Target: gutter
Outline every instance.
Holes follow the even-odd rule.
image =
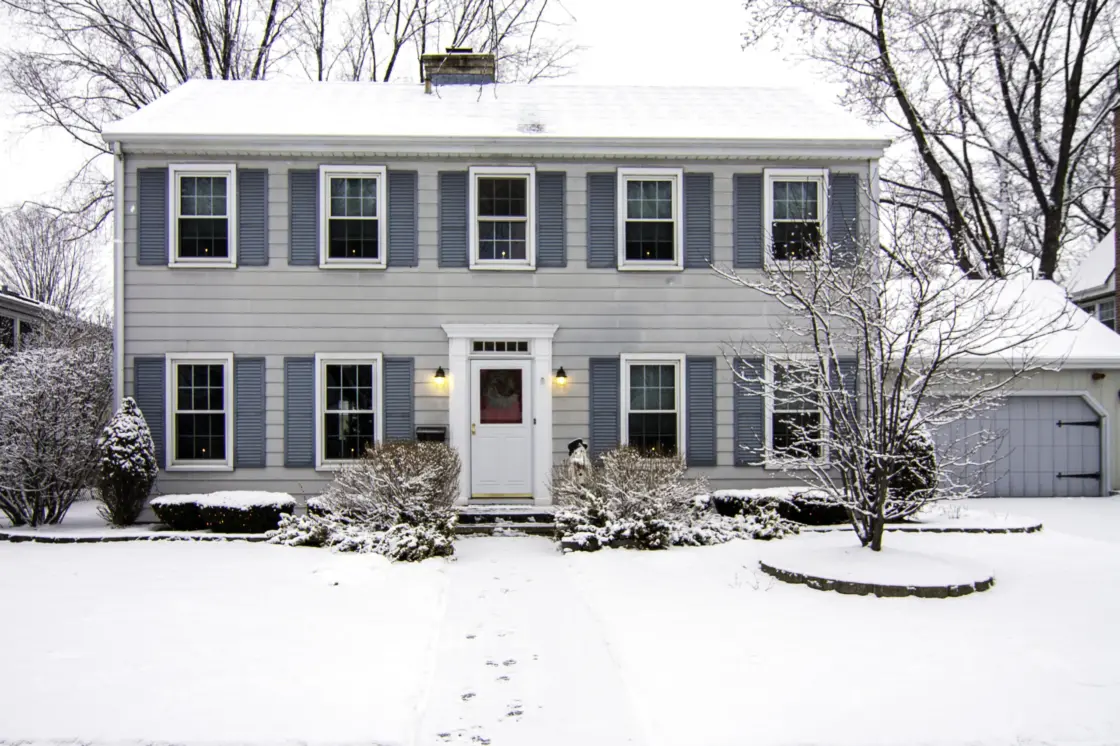
[[[116,142],[113,147],[114,155],[114,197],[113,242],[114,258],[113,281],[113,350],[114,354],[113,387],[114,402],[119,407],[123,399],[124,375],[124,331],[123,326],[124,312],[124,154],[120,142]]]

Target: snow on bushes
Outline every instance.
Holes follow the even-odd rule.
[[[888,475],[888,495],[885,512],[896,520],[906,518],[916,513],[937,494],[939,469],[934,441],[926,429],[921,428],[911,431],[899,450],[895,463],[885,463],[882,468]],[[869,462],[868,471],[872,470]]]
[[[98,464],[98,436],[111,410],[112,350],[107,330],[60,320],[58,326],[74,327],[79,333],[71,335],[45,327],[32,344],[0,359],[0,509],[15,526],[53,524],[61,522],[70,506],[94,483]]]
[[[220,533],[263,533],[274,530],[279,526],[283,517],[289,516],[295,511],[296,503],[293,497],[285,493],[242,491],[229,491],[203,494],[186,494],[161,496],[152,500],[151,504],[159,520],[174,530],[187,531],[209,530]]]
[[[786,534],[791,530],[775,513],[760,513],[735,517],[720,516],[709,501],[704,479],[687,479],[685,461],[678,457],[647,457],[631,447],[604,453],[597,465],[586,469],[558,468],[554,473],[551,486],[553,500],[558,507],[555,518],[561,546],[566,550],[594,551],[603,547],[618,547],[644,549],[664,549],[674,545],[701,545],[725,542],[734,538],[769,538]]]
[[[781,518],[801,525],[821,526],[845,524],[850,520],[847,508],[842,504],[830,500],[825,492],[817,489],[804,487],[773,487],[736,490],[717,490],[710,498],[716,511],[724,516],[753,515],[772,508]]]
[[[135,401],[131,398],[125,398],[120,408],[104,429],[98,442],[100,456],[98,464],[98,496],[101,503],[99,512],[106,521],[117,526],[126,526],[135,523],[146,503],[157,475],[158,470],[151,433]]]
[[[447,556],[453,553],[453,538],[457,516],[453,507],[459,488],[460,461],[454,449],[440,442],[397,442],[378,444],[356,463],[343,466],[323,493],[309,501],[307,515],[285,517],[278,529],[270,534],[270,542],[292,546],[326,546],[341,551],[377,553],[398,561],[417,561],[436,556]]]

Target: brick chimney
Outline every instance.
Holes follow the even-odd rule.
[[[495,55],[488,53],[474,53],[472,48],[449,47],[444,54],[426,54],[421,56],[421,66],[423,81],[429,93],[432,85],[476,85],[491,84],[495,82],[496,68]]]

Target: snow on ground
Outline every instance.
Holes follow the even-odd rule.
[[[247,508],[265,506],[287,507],[294,508],[296,503],[295,499],[289,494],[285,493],[261,491],[220,491],[211,493],[193,494],[174,494],[164,495],[152,499],[152,504],[176,505],[187,503],[193,503],[201,506],[224,507],[236,507]]]
[[[989,592],[951,599],[887,599],[840,595],[777,582],[757,570],[758,558],[778,545],[755,541],[646,553],[620,550],[562,555],[542,537],[461,539],[455,560],[393,566],[374,557],[241,543],[0,544],[0,639],[10,640],[0,661],[0,740],[67,738],[96,742],[124,739],[258,743],[489,744],[496,746],[719,746],[735,744],[993,746],[1120,744],[1120,645],[1116,645],[1116,619],[1120,618],[1120,500],[1023,501],[1032,514],[1056,525],[1033,535],[889,534],[885,546],[993,568],[997,585]],[[786,538],[809,547],[853,539],[848,533]],[[1019,503],[1001,500],[994,508],[1017,511]]]

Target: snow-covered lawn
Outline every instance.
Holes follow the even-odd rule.
[[[457,559],[396,566],[374,557],[243,543],[0,544],[0,740],[81,738],[83,743],[127,740],[416,744],[721,746],[725,744],[977,745],[1110,744],[1120,743],[1120,499],[1088,501],[1003,501],[989,508],[1028,513],[1058,526],[1030,535],[890,534],[886,545],[990,567],[998,584],[988,592],[952,599],[882,599],[841,595],[779,583],[757,571],[757,561],[779,545],[753,542],[645,553],[622,551],[562,555],[541,538],[470,538],[457,542]],[[854,541],[849,532],[787,538],[813,549]]]

